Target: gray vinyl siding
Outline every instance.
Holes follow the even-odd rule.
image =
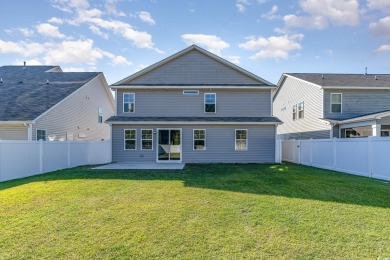
[[[205,116],[230,117],[240,116],[247,117],[262,117],[271,115],[271,90],[210,90],[212,91],[199,90],[199,95],[183,95],[183,89],[169,90],[138,90],[136,89],[122,90],[117,89],[117,116],[135,116],[133,117],[151,116],[155,117],[162,116],[201,117]],[[123,93],[135,93],[135,113],[123,113]],[[204,93],[216,93],[216,113],[204,113]]]
[[[28,129],[29,128],[22,125],[20,126],[0,126],[0,140],[28,140]]]
[[[130,84],[212,84],[259,84],[259,82],[243,74],[238,71],[227,66],[222,63],[211,58],[195,50],[193,50],[179,57],[135,79],[131,80]],[[126,81],[122,84],[126,85]]]
[[[74,140],[106,140],[110,139],[110,126],[104,123],[105,120],[114,115],[114,105],[110,100],[102,81],[102,75],[100,75],[87,83],[73,94],[64,100],[55,107],[50,110],[40,118],[36,122],[33,126],[32,136],[34,141],[36,138],[36,129],[45,130],[47,135],[55,135],[57,140],[66,140],[66,133],[69,132],[73,133]],[[98,123],[98,108],[103,107],[103,123]],[[85,135],[85,138],[79,136],[79,134]]]
[[[273,115],[281,120],[283,124],[278,126],[277,129],[278,138],[283,139],[310,139],[308,138],[318,139],[329,138],[331,126],[319,118],[323,118],[323,104],[322,106],[323,98],[323,91],[319,88],[299,80],[287,76],[280,89],[278,94],[275,98],[273,104]],[[302,119],[293,120],[293,105],[300,103],[300,102],[304,102],[304,118]]]
[[[157,134],[153,134],[153,150],[141,150],[141,129],[153,129],[153,132],[157,132],[157,128],[182,128],[182,159],[184,163],[260,163],[275,162],[275,126],[271,125],[258,126],[248,125],[193,125],[189,126],[175,125],[151,125],[143,126],[121,125],[112,125],[112,154],[114,162],[124,161],[129,162],[156,162]],[[248,129],[248,151],[235,151],[235,129]],[[124,129],[137,129],[137,150],[124,150]],[[193,150],[193,129],[206,129],[206,150]]]
[[[386,90],[387,91],[373,90],[369,91],[365,90],[324,90],[324,117],[332,119],[345,119],[349,118],[382,111],[390,110],[390,92]],[[342,113],[331,113],[331,102],[330,104],[331,93],[342,93]]]

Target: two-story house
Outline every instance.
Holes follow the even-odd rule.
[[[285,123],[277,128],[278,139],[314,139],[339,137],[343,138],[375,136],[390,136],[390,75],[350,74],[293,73],[288,73],[281,76],[278,84],[278,88],[273,97],[274,102],[273,109],[274,115]]]
[[[105,121],[112,126],[112,158],[114,162],[126,161],[141,162],[195,162],[256,163],[275,162],[275,148],[276,126],[281,123],[278,119],[272,116],[272,92],[276,86],[257,76],[199,47],[193,45],[112,85],[116,98],[116,109],[115,116]]]

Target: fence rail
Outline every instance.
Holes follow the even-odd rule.
[[[282,140],[282,160],[299,164],[334,170],[357,175],[386,180],[390,180],[390,137],[371,137],[367,138],[330,139],[290,140]]]
[[[85,165],[102,164],[111,162],[111,141],[98,141],[78,142],[74,141],[60,142],[38,141],[0,141],[0,181],[10,180],[44,173],[57,170]]]

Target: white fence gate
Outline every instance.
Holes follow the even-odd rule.
[[[96,141],[80,142],[74,141],[60,142],[38,141],[0,141],[0,181],[10,180],[44,173],[61,169],[75,167],[83,165],[102,164],[111,162],[112,158],[111,153],[111,141]]]
[[[328,169],[369,177],[387,180],[390,180],[390,137],[371,137],[367,138],[326,139],[294,140],[282,140],[282,159],[285,161],[321,168]]]

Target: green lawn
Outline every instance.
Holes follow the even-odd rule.
[[[235,164],[196,165],[189,165],[182,171],[112,171],[92,170],[87,167],[76,168],[4,183],[0,183],[0,259],[41,258],[58,258],[75,259],[110,258],[140,259],[169,258],[202,259],[216,258],[233,259],[247,258],[252,259],[270,258],[327,259],[390,259],[390,184],[376,180],[291,164],[275,165]]]

